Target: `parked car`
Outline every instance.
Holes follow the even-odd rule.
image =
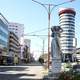
[[[14,58],[12,57],[7,57],[7,65],[13,65],[14,63]]]
[[[80,72],[80,64],[77,64],[73,66],[73,71],[76,72]]]

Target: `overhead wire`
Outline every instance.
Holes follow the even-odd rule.
[[[29,34],[40,32],[45,31],[43,30],[48,30],[48,28],[43,28],[45,29],[40,29],[32,32],[26,33],[26,35]],[[51,28],[50,27],[50,29],[51,29]]]

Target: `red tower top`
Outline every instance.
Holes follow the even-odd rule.
[[[75,15],[77,13],[73,10],[75,9],[69,8],[64,8],[59,11],[59,15],[66,13],[70,13]]]

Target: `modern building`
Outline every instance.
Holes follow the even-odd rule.
[[[2,14],[0,12],[0,63],[3,63],[5,59],[2,58],[6,56],[7,56],[8,52],[8,39],[9,35],[8,28],[8,22]]]
[[[60,40],[62,53],[63,61],[68,61],[68,60],[72,61],[73,60],[73,56],[72,56],[75,50],[74,39],[75,41],[75,17],[76,11],[75,13],[74,9],[70,8],[61,8],[59,12],[59,23],[61,27],[63,30],[63,32],[61,34],[61,39]]]
[[[8,26],[9,30],[9,31],[13,32],[18,38],[18,40],[20,44],[20,52],[19,56],[21,60],[23,57],[23,53],[22,55],[21,51],[23,48],[22,44],[21,43],[22,40],[21,39],[23,38],[24,32],[24,25],[19,23],[9,22],[9,28]]]
[[[18,37],[20,39],[24,34],[24,25],[23,24],[10,22],[9,25],[9,31],[11,31],[15,33]]]
[[[15,56],[19,58],[20,56],[20,47],[19,40],[17,39],[19,39],[15,34],[15,33],[10,31],[9,34],[9,56],[15,58]]]

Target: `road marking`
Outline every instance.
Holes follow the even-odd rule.
[[[3,71],[5,72],[0,72],[0,74],[26,74],[26,71]]]
[[[22,76],[18,78],[21,79],[33,79],[31,80],[35,79],[39,79],[42,80],[43,77],[37,76],[32,77],[34,76]]]
[[[21,72],[17,72],[13,71],[15,72],[0,72],[0,74],[19,74]]]
[[[26,67],[30,67],[28,66],[0,66],[1,67],[24,67],[22,68]]]

